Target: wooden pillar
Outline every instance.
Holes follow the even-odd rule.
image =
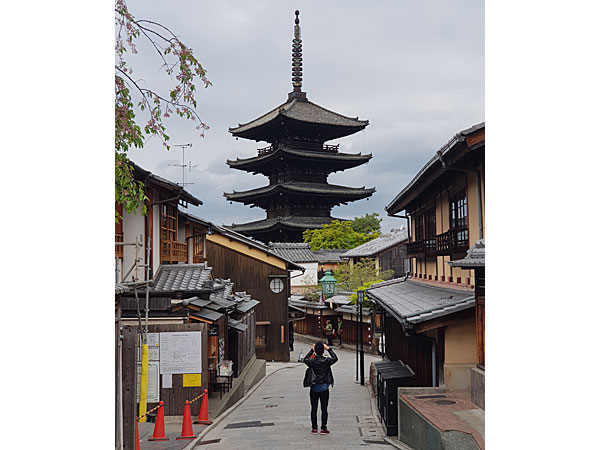
[[[137,386],[136,371],[136,327],[126,325],[123,329],[123,338],[122,349],[123,353],[122,360],[122,373],[123,379],[122,383],[123,409],[123,446],[124,450],[135,450],[136,446],[136,425],[137,403],[137,395],[136,390]]]

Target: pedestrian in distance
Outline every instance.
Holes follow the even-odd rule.
[[[342,318],[340,317],[338,317],[337,322],[337,335],[339,338],[340,348],[344,347],[343,346],[342,343],[342,337],[343,327]]]
[[[333,336],[332,338],[333,332],[333,326],[329,320],[326,321],[325,332],[325,336],[327,340],[327,344],[330,348],[333,344]]]
[[[312,349],[307,354],[304,359],[304,362],[308,367],[313,369],[315,377],[310,390],[311,416],[312,434],[317,434],[318,427],[317,420],[317,412],[319,400],[321,405],[321,434],[330,434],[327,426],[328,416],[329,386],[333,386],[334,382],[331,366],[337,362],[338,358],[330,347],[320,342],[312,345]],[[324,349],[329,352],[330,357],[323,357]]]

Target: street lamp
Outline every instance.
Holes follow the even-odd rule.
[[[364,291],[360,290],[357,293],[357,302],[359,306],[359,330],[360,352],[360,384],[364,386],[364,359],[363,338],[362,332],[363,330],[362,313],[362,309],[364,302]]]
[[[335,291],[335,285],[337,280],[333,276],[330,270],[327,270],[324,276],[319,280],[319,284],[321,284],[322,290],[323,298],[329,298],[333,296]]]

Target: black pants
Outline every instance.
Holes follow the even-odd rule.
[[[313,392],[311,388],[310,392],[311,410],[311,415],[312,429],[317,429],[317,415],[318,403],[320,399],[321,405],[321,429],[327,429],[328,411],[327,412],[329,397],[329,389],[322,392]]]
[[[326,345],[331,346],[333,345],[333,340],[332,335],[326,335],[327,342],[328,344]]]

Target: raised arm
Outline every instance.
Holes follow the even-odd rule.
[[[303,362],[310,368],[314,360],[310,357],[313,355],[313,349],[311,348],[304,358]]]
[[[331,365],[335,364],[338,360],[338,358],[333,351],[331,347],[327,346],[325,346],[325,348],[329,353],[331,357],[330,360],[330,365]]]

